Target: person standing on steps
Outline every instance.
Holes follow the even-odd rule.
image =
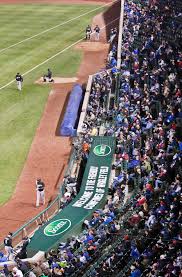
[[[100,28],[97,24],[95,28],[94,27],[95,34],[95,38],[98,42],[100,38]]]
[[[17,83],[17,87],[20,92],[22,89],[23,78],[21,74],[19,73],[17,73],[15,77]]]
[[[90,25],[88,25],[86,29],[86,40],[90,40],[91,36],[92,30]]]
[[[36,188],[37,194],[36,203],[36,207],[40,207],[39,206],[41,202],[44,206],[45,202],[45,185],[43,181],[39,178],[39,179],[36,180]]]

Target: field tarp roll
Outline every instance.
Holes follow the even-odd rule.
[[[85,219],[90,217],[97,208],[102,208],[106,200],[108,192],[108,187],[113,157],[115,149],[115,138],[111,137],[94,137],[93,140],[92,145],[86,166],[83,177],[81,187],[79,194],[75,197],[73,201],[50,220],[43,226],[38,230],[37,230],[32,238],[30,243],[27,248],[28,257],[32,257],[39,251],[47,252],[58,245],[60,241],[66,241],[67,238],[80,233],[82,229],[82,224]]]
[[[73,88],[71,92],[66,110],[63,121],[62,122],[60,128],[60,135],[65,136],[74,136],[76,131],[75,130],[74,128],[76,120],[77,120],[77,116],[81,100],[82,100],[83,91],[80,85],[76,84]]]

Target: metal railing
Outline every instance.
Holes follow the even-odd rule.
[[[24,237],[27,236],[32,236],[35,231],[52,217],[59,211],[60,204],[60,196],[58,195],[50,205],[36,216],[22,226],[16,231],[14,232],[13,237],[13,245],[19,245]],[[4,248],[4,243],[1,243],[0,246],[0,250],[1,252]]]

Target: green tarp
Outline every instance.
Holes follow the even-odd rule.
[[[111,168],[113,156],[115,148],[115,139],[111,137],[94,137],[93,140],[92,145],[86,167],[83,178],[80,192],[72,202],[55,216],[51,220],[38,230],[35,233],[27,249],[28,251],[28,256],[30,257],[34,255],[39,251],[47,252],[54,247],[56,247],[60,241],[64,241],[70,236],[79,234],[83,221],[90,216],[98,208],[102,207],[106,199]]]

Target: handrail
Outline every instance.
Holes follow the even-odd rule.
[[[45,212],[49,210],[53,205],[54,204],[59,200],[60,196],[58,194],[57,196],[49,206],[37,215],[27,222],[21,226],[18,230],[13,233],[13,237],[14,237],[20,233],[24,229],[33,222],[35,221],[42,216]],[[1,246],[2,248],[4,244],[2,242],[0,245],[0,250],[1,248]]]

